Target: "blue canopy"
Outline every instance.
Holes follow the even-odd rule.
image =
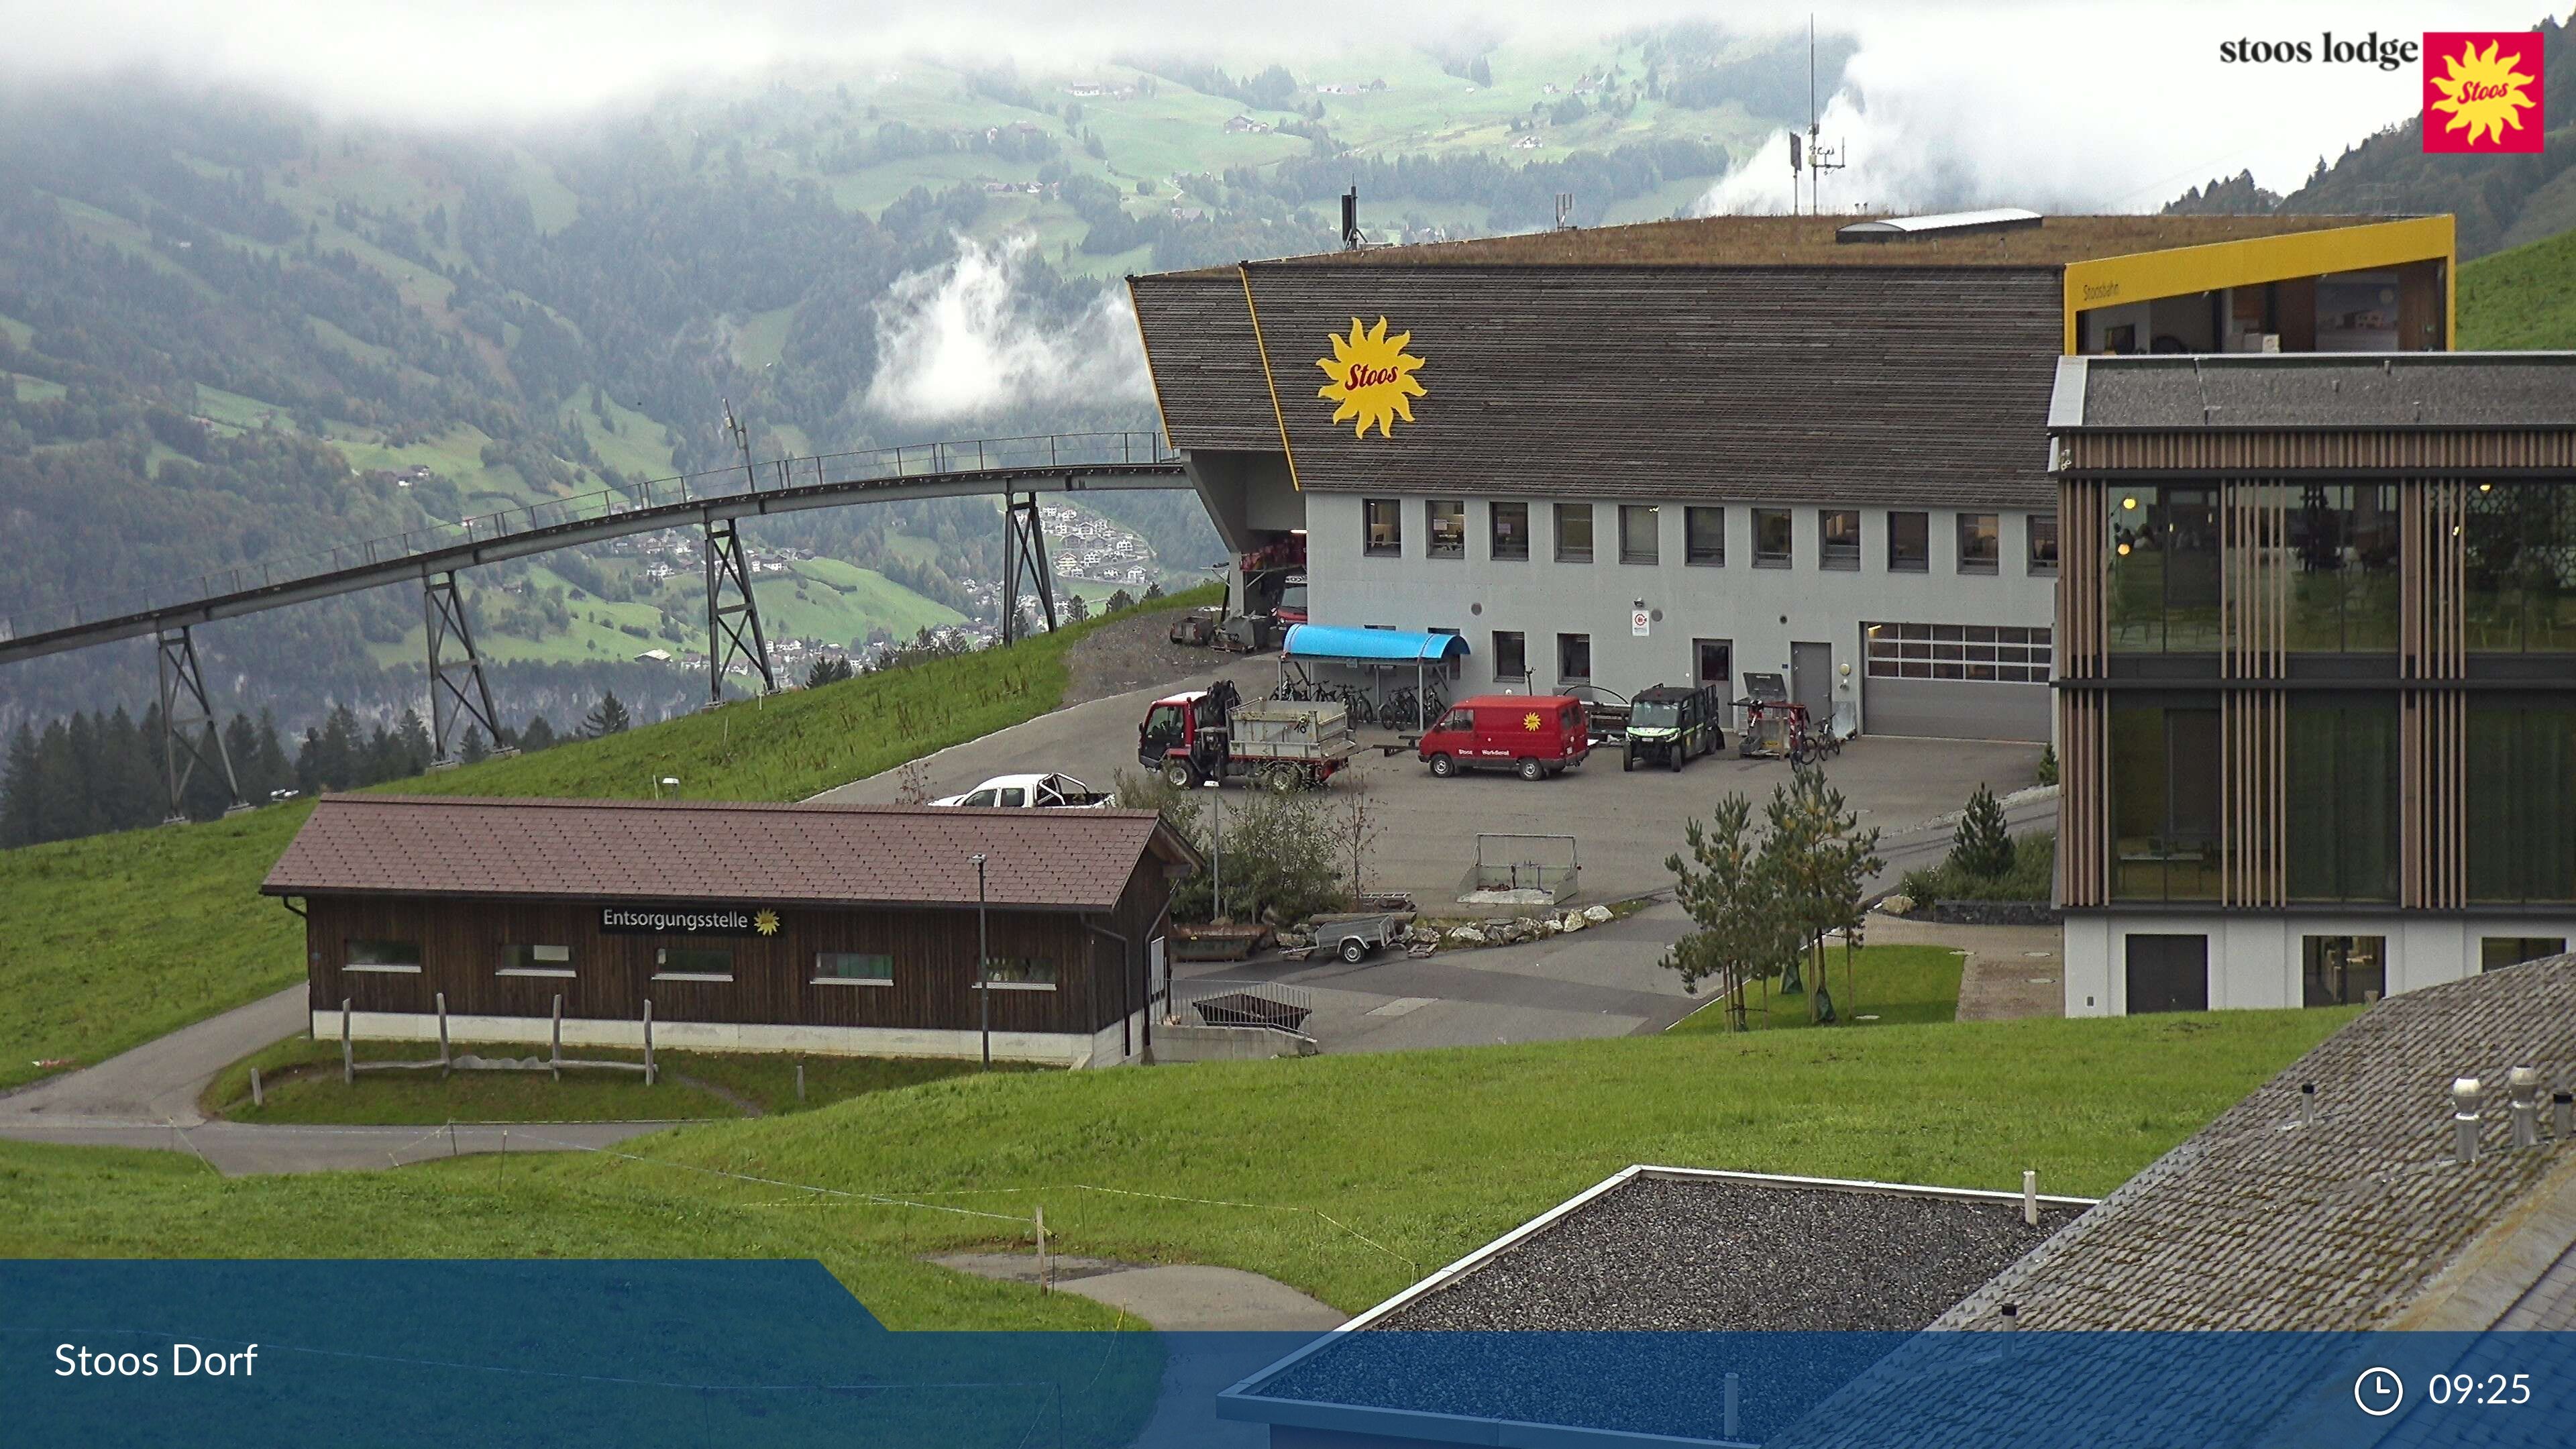
[[[1299,624],[1288,629],[1283,645],[1283,656],[1294,658],[1372,662],[1443,662],[1470,652],[1464,637],[1454,634]]]

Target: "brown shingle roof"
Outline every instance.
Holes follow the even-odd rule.
[[[1148,853],[1176,862],[1192,860],[1191,851],[1148,810],[1060,811],[753,803],[492,799],[351,794],[324,797],[260,888],[271,895],[353,894],[654,900],[709,898],[850,905],[953,905],[977,900],[973,853],[987,855],[987,898],[992,904],[1047,909],[1110,910]]]

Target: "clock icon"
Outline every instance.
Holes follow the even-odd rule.
[[[2404,1396],[2403,1383],[2398,1374],[2386,1367],[2376,1366],[2364,1371],[2357,1377],[2354,1388],[2354,1399],[2363,1412],[2373,1417],[2385,1417],[2395,1412],[2401,1404]]]

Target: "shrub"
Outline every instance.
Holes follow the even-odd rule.
[[[2015,850],[2000,806],[1990,789],[1981,782],[1968,801],[1956,830],[1954,846],[1949,854],[1949,863],[1964,874],[1991,879],[2011,872]]]
[[[2044,746],[2036,771],[2036,783],[2042,786],[2054,786],[2060,783],[2060,766],[2052,744]]]

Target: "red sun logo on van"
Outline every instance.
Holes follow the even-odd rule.
[[[2539,153],[2544,149],[2542,35],[2535,32],[2432,32],[2425,34],[2422,145],[2426,153],[2461,154]]]

